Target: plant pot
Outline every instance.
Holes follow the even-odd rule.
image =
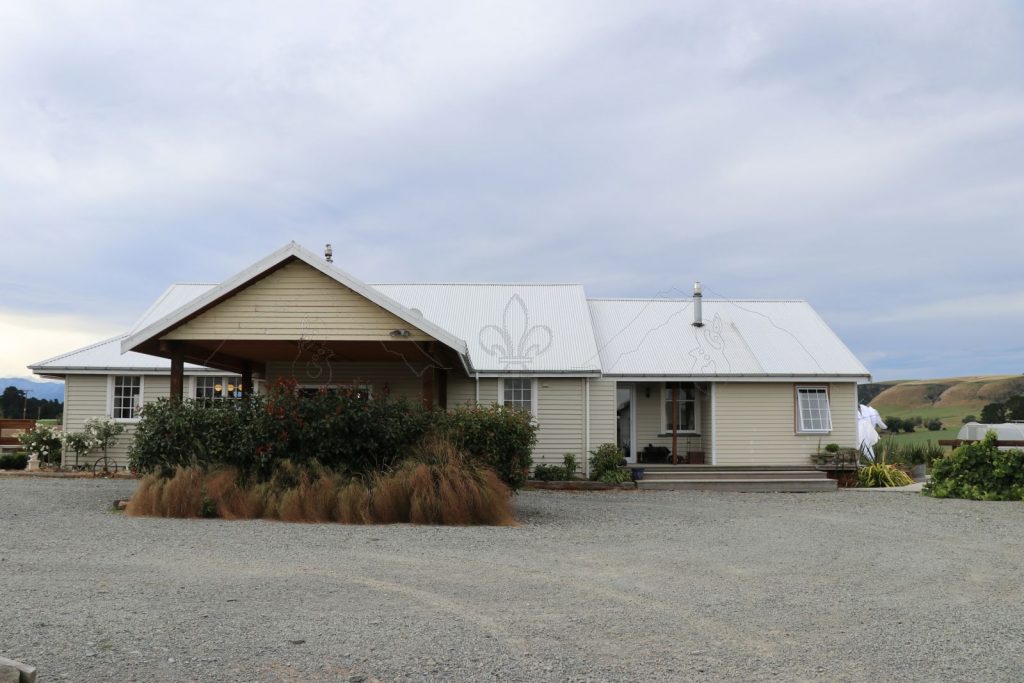
[[[638,481],[643,480],[645,475],[645,468],[633,468],[631,471],[632,481]]]
[[[927,476],[927,465],[922,463],[923,464],[917,464],[912,467],[910,473],[911,478],[916,482],[925,480]]]

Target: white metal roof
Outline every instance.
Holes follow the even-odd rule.
[[[131,335],[140,330],[167,316],[217,286],[215,283],[176,283],[168,287],[164,292],[136,322],[129,331],[127,336]]]
[[[586,299],[581,284],[365,284],[292,242],[223,284],[180,283],[170,286],[126,334],[29,366],[39,374],[128,370],[160,372],[169,371],[169,360],[129,351],[133,346],[178,322],[287,258],[297,257],[460,352],[469,363],[467,370],[497,374],[565,374],[652,377],[833,377],[856,378],[870,377],[866,369],[806,301],[708,300],[703,302],[704,327],[694,327],[691,299]],[[186,369],[194,373],[215,371],[187,363]]]
[[[427,319],[466,341],[473,368],[482,373],[599,374],[601,367],[583,287],[577,284],[374,284],[370,286],[410,309],[416,309]]]
[[[113,371],[122,371],[168,373],[170,369],[170,360],[136,352],[121,353],[121,344],[127,335],[120,335],[34,364],[28,367],[34,372],[41,375],[55,375],[96,373],[103,374]],[[210,372],[224,372],[186,363],[185,368],[186,373],[199,374]]]
[[[213,287],[178,308],[138,329],[131,331],[122,342],[122,350],[128,351],[186,319],[219,299],[244,286],[250,281],[286,261],[293,259],[300,260],[412,325],[457,351],[463,357],[466,353],[465,342],[420,316],[415,316],[408,310],[390,298],[294,242],[291,242],[228,280]]]
[[[806,301],[708,300],[703,302],[703,327],[694,327],[692,300],[593,299],[589,302],[604,374],[617,376],[800,377],[830,376],[867,377],[869,372],[809,305]]]

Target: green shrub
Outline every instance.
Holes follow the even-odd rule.
[[[625,463],[621,450],[616,444],[610,443],[601,444],[596,450],[591,451],[591,480],[614,484],[627,482],[631,480],[630,471],[621,466]]]
[[[888,431],[892,433],[897,433],[901,431],[904,423],[902,419],[894,416],[888,416],[884,418],[884,420]]]
[[[28,453],[4,453],[0,455],[0,470],[24,470],[27,466],[29,459]]]
[[[940,431],[943,427],[943,423],[938,418],[934,418],[929,420],[925,423],[926,428],[930,431]]]
[[[354,391],[323,392],[313,397],[300,396],[291,382],[277,382],[266,395],[228,401],[160,400],[144,406],[129,455],[131,468],[142,473],[155,473],[169,479],[180,468],[235,468],[242,480],[268,481],[278,469],[277,464],[285,460],[299,467],[320,467],[344,475],[366,475],[395,469],[431,432],[452,442],[476,462],[493,470],[513,489],[521,487],[529,470],[537,430],[528,413],[503,406],[463,407],[448,411],[428,411],[410,401],[385,395],[369,399]]]
[[[538,481],[564,481],[568,479],[566,471],[564,467],[556,465],[539,464],[534,469],[533,478]]]
[[[828,443],[824,448],[825,452],[832,454],[837,454],[840,450],[840,445],[837,443]]]
[[[473,459],[495,471],[512,490],[518,490],[525,483],[532,464],[531,454],[536,442],[537,428],[528,412],[501,405],[461,406],[446,412],[437,413],[439,435],[447,439],[470,455]]]
[[[999,450],[996,445],[998,438],[995,431],[989,431],[982,441],[960,446],[949,456],[935,461],[931,473],[931,479],[923,489],[926,494],[941,498],[963,498],[977,500],[1024,500],[1024,451],[1017,449]]]
[[[575,454],[571,453],[566,453],[563,457],[563,465],[566,475],[566,479],[573,479],[578,469],[578,463]]]
[[[57,433],[49,426],[37,424],[34,428],[18,436],[19,440],[29,454],[35,454],[39,462],[48,464],[55,463],[60,463],[61,453],[61,440]],[[25,469],[21,467],[16,469]]]
[[[897,487],[910,485],[914,482],[906,473],[894,465],[880,462],[865,466],[858,471],[858,487]]]
[[[979,418],[973,414],[969,414],[962,418],[962,423],[965,424],[971,422],[977,422]]]

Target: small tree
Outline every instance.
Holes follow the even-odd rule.
[[[103,451],[104,457],[107,457],[109,448],[116,444],[119,437],[125,430],[124,424],[115,423],[108,419],[93,418],[86,421],[85,426],[85,432],[91,438],[94,443],[93,448],[99,448]]]
[[[893,433],[897,433],[902,430],[903,426],[903,420],[900,418],[892,416],[886,416],[884,420],[888,430]]]
[[[928,421],[925,426],[930,431],[938,431],[942,429],[943,425],[940,419],[934,418]]]
[[[962,419],[962,423],[965,424],[971,422],[977,422],[978,420],[977,416],[973,414],[968,414]]]
[[[982,410],[981,415],[981,422],[987,424],[1000,424],[1006,422],[1006,408],[1004,404],[996,402],[985,405]]]
[[[63,443],[65,451],[69,451],[75,453],[75,459],[74,466],[78,468],[80,458],[84,457],[94,448],[98,445],[96,441],[89,431],[68,433],[64,436]]]

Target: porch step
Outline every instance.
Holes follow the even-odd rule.
[[[804,468],[763,467],[757,468],[701,466],[655,466],[645,467],[645,478],[637,483],[639,489],[647,489],[741,491],[746,492],[797,492],[832,491],[837,489],[836,481],[828,478],[825,472]]]
[[[691,471],[669,470],[645,470],[644,481],[667,480],[727,480],[731,479],[766,480],[815,480],[828,479],[824,472],[815,470],[769,471],[733,470],[709,470]]]
[[[636,483],[640,490],[694,490],[744,492],[824,492],[837,490],[837,481],[826,478],[794,478],[778,479],[757,477],[753,478],[732,477],[728,478],[695,478],[642,480]]]

